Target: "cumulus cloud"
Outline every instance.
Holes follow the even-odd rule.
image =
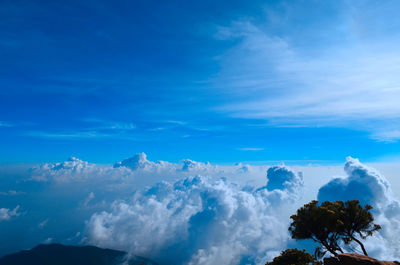
[[[386,178],[376,170],[363,164],[357,159],[348,157],[344,167],[347,177],[335,178],[319,189],[318,196],[318,201],[353,200],[359,200],[361,204],[369,204],[373,206],[373,212],[377,223],[382,226],[382,230],[371,239],[365,242],[367,247],[373,256],[384,258],[400,259],[400,238],[396,235],[400,234],[400,203],[394,196],[390,185]]]
[[[188,159],[186,159],[181,162],[183,162],[182,171],[198,171],[207,170],[212,168],[211,164],[208,162],[206,163],[198,162]]]
[[[318,199],[323,201],[328,200],[333,200],[337,198],[344,200],[358,199],[363,204],[367,203],[377,207],[380,204],[384,204],[393,199],[393,197],[389,182],[379,172],[374,169],[362,164],[359,160],[351,157],[348,157],[344,167],[345,172],[347,173],[347,177],[343,178],[335,178],[325,185],[319,190]]]
[[[39,181],[48,181],[52,180],[60,182],[64,182],[70,180],[75,180],[86,179],[92,175],[99,174],[102,172],[102,168],[95,164],[91,164],[87,162],[71,156],[68,160],[61,163],[47,163],[31,168],[30,173],[32,180]]]
[[[304,185],[302,173],[298,172],[297,174],[288,168],[283,165],[279,166],[270,167],[267,171],[267,175],[268,181],[267,188],[270,190],[280,189],[281,190],[283,189],[294,190],[299,187]]]
[[[284,167],[280,166],[271,177],[278,175],[283,183],[279,192],[287,196],[277,196],[266,188],[253,191],[248,191],[225,179],[213,180],[209,178],[198,176],[185,178],[174,183],[162,182],[142,191],[136,192],[131,200],[115,202],[111,211],[95,213],[87,223],[88,242],[101,246],[127,250],[136,255],[148,256],[162,263],[169,264],[246,264],[250,263],[263,264],[284,248],[288,240],[287,226],[289,212],[285,215],[285,210],[274,208],[278,204],[285,209],[284,205],[288,205],[293,201],[285,199],[293,197],[295,192],[289,189],[291,181],[298,182],[299,178],[295,173]]]
[[[216,167],[214,167],[208,162],[206,163],[194,161],[190,159],[185,159],[181,161],[183,165],[182,166],[164,161],[159,161],[155,162],[147,160],[147,155],[144,153],[138,153],[133,156],[122,161],[114,164],[114,168],[125,167],[130,169],[134,171],[147,171],[151,172],[158,171],[170,171],[176,174],[176,171],[193,172],[203,172],[207,171],[209,173],[216,170]]]
[[[164,161],[150,161],[145,153],[138,153],[131,157],[123,160],[112,165],[101,165],[86,162],[74,157],[69,158],[68,160],[60,163],[45,163],[34,167],[30,169],[30,180],[36,181],[64,183],[69,182],[84,182],[94,178],[98,182],[109,182],[114,181],[131,185],[133,180],[136,184],[141,181],[146,185],[152,185],[162,179],[172,181],[189,176],[193,176],[199,174],[206,176],[218,178],[223,177],[227,177],[239,179],[248,176],[247,180],[254,179],[263,179],[265,174],[266,166],[254,166],[238,164],[234,166],[227,166],[213,165],[208,162],[200,162],[189,159],[184,159],[179,163],[172,163]]]
[[[180,264],[212,264],[219,262],[226,264],[234,264],[250,262],[262,263],[271,258],[282,250],[288,241],[287,226],[290,216],[298,205],[299,191],[302,187],[302,175],[294,172],[283,165],[271,168],[266,176],[267,166],[254,166],[239,163],[231,166],[224,166],[184,159],[181,163],[157,162],[149,161],[145,153],[138,153],[132,157],[110,165],[96,165],[75,158],[59,163],[47,163],[31,169],[31,179],[61,185],[73,185],[74,197],[79,198],[78,204],[85,212],[93,214],[87,224],[87,234],[88,242],[101,246],[127,250],[137,255],[148,256],[169,263]],[[39,222],[48,217],[46,214]],[[166,181],[160,183],[161,178]]]
[[[96,180],[96,182],[90,182],[94,185],[103,184],[104,182],[109,183],[116,182],[122,182],[133,176],[132,171],[127,167],[122,167],[114,168],[109,165],[96,164],[87,162],[74,157],[72,157],[65,161],[60,163],[45,163],[34,167],[30,169],[30,180],[42,182],[67,183],[75,183],[80,182],[83,184],[89,181]]]
[[[19,216],[21,214],[18,211],[20,207],[19,205],[12,210],[8,208],[0,208],[0,221],[10,220],[13,217]]]
[[[174,165],[164,161],[160,161],[154,162],[147,160],[147,156],[144,152],[136,154],[133,157],[125,159],[122,161],[114,164],[114,168],[124,167],[128,168],[132,170],[146,170],[150,171],[164,169],[165,169]]]

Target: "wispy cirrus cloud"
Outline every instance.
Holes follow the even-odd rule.
[[[13,190],[8,190],[10,191],[4,191],[0,192],[0,195],[3,196],[14,196],[26,194],[25,192]]]
[[[23,135],[32,137],[36,137],[48,139],[102,139],[142,140],[145,139],[149,139],[149,133],[160,134],[172,134],[181,137],[186,137],[197,136],[200,134],[205,134],[217,131],[222,131],[226,129],[223,125],[217,125],[200,124],[192,122],[178,121],[170,121],[158,120],[134,123],[133,122],[119,121],[105,120],[98,118],[88,118],[80,121],[84,123],[80,125],[76,129],[45,130],[35,130],[31,128],[23,132]]]
[[[237,150],[246,151],[260,151],[264,150],[264,148],[258,147],[239,147],[241,148],[237,148]]]
[[[88,118],[83,120],[88,123],[89,123],[91,130],[107,130],[124,131],[128,131],[136,129],[137,126],[133,123],[132,122],[112,121],[105,120],[101,119],[92,118]]]
[[[56,131],[29,130],[23,133],[27,136],[36,137],[50,139],[77,139],[100,138],[109,138],[130,139],[134,139],[132,132],[136,130],[137,126],[134,124],[129,122],[111,121],[106,121],[106,120],[90,118],[91,119],[84,119],[85,124],[74,130],[69,130],[67,129]]]
[[[10,123],[6,122],[0,121],[0,127],[13,127],[14,125]]]
[[[108,134],[101,133],[94,131],[87,132],[83,131],[73,132],[55,132],[35,131],[28,131],[24,133],[24,135],[29,136],[42,138],[51,139],[75,139],[96,138],[103,138],[111,136]]]
[[[392,130],[388,129],[388,130],[379,131],[372,134],[372,138],[376,139],[377,141],[388,142],[394,142],[400,140],[400,130]]]
[[[314,27],[311,32],[312,36],[296,36],[283,31],[274,32],[266,29],[275,23],[281,26],[290,18],[276,15],[273,21],[267,17],[267,22],[255,22],[249,18],[232,22],[230,26],[217,27],[216,39],[220,41],[235,41],[235,45],[219,58],[222,68],[218,77],[214,80],[217,87],[225,87],[230,100],[215,109],[236,118],[267,120],[270,126],[308,127],[342,127],[369,131],[372,139],[398,141],[400,110],[398,102],[400,98],[400,48],[393,44],[399,39],[397,35],[382,34],[375,24],[390,5],[378,5],[377,15],[369,20],[361,19],[364,13],[357,10],[356,4],[348,4],[350,9],[341,11],[341,20],[334,20],[325,28]],[[325,44],[309,43],[306,47],[298,37],[319,39],[314,36],[320,36],[319,40]],[[378,34],[380,38],[366,38],[369,29],[371,34]],[[366,31],[361,33],[354,30],[354,24]],[[325,38],[325,32],[332,29],[330,36]],[[395,18],[388,16],[386,22]],[[366,5],[366,14],[370,7]],[[340,27],[340,33],[334,27]],[[286,7],[294,8],[295,4]],[[383,134],[382,131],[391,131]]]

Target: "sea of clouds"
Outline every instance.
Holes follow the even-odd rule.
[[[0,197],[0,236],[11,244],[1,246],[0,252],[5,253],[31,247],[39,243],[60,242],[66,244],[88,244],[127,251],[132,254],[147,257],[161,264],[263,264],[288,247],[308,248],[311,252],[314,245],[309,242],[295,241],[291,239],[287,229],[290,223],[290,217],[298,208],[312,199],[325,200],[341,200],[356,199],[372,205],[376,222],[382,225],[382,230],[365,242],[371,256],[384,259],[400,259],[399,239],[400,227],[400,204],[394,195],[387,179],[376,170],[351,157],[347,158],[344,168],[320,167],[316,174],[313,167],[298,167],[290,168],[284,165],[270,166],[255,166],[239,164],[230,166],[215,165],[184,159],[181,163],[151,162],[143,152],[113,165],[99,165],[73,158],[61,163],[49,163],[31,166],[11,180],[2,170]],[[359,251],[356,246],[350,246],[350,250]],[[331,175],[318,177],[322,173]]]

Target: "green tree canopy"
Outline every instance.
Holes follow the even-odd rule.
[[[371,235],[382,227],[373,223],[374,219],[371,212],[372,207],[368,205],[362,207],[357,199],[345,202],[341,201],[331,202],[327,201],[319,205],[318,201],[313,201],[298,209],[296,214],[291,216],[292,222],[289,228],[293,239],[311,239],[323,246],[316,249],[316,254],[325,254],[326,250],[337,256],[337,252],[344,253],[339,244],[342,242],[347,245],[354,241],[359,244],[364,254],[367,255],[364,245],[357,237],[357,234],[362,240]]]
[[[286,250],[281,252],[281,255],[274,258],[272,262],[267,262],[266,265],[321,265],[322,263],[315,260],[315,258],[304,250],[292,249],[288,249]]]

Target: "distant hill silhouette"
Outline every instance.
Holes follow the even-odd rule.
[[[16,253],[4,256],[5,257],[0,258],[0,265],[120,265],[125,260],[126,252],[109,249],[104,249],[91,246],[67,246],[59,244],[53,244],[45,245],[41,244],[30,250],[26,250]],[[135,265],[155,265],[157,264],[145,258],[134,256],[129,258],[129,262],[124,264]]]

